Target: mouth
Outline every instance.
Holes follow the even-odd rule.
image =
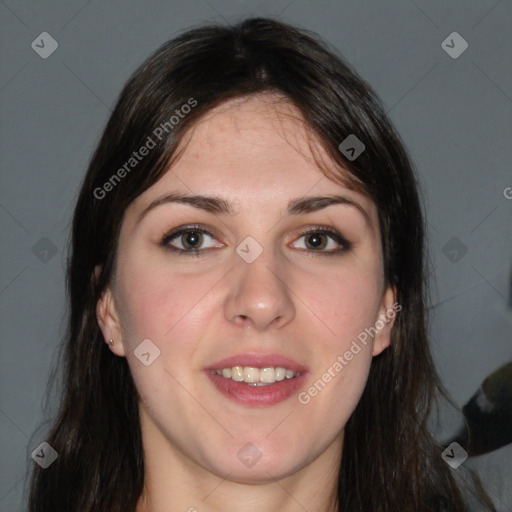
[[[262,356],[241,355],[222,360],[204,370],[214,386],[222,395],[240,404],[251,406],[270,406],[282,402],[298,391],[304,382],[307,369],[293,361],[278,355]]]
[[[280,382],[286,379],[292,379],[298,377],[302,373],[281,367],[269,367],[259,368],[247,366],[235,366],[214,370],[210,370],[210,373],[219,375],[227,379],[230,379],[236,382],[243,382],[249,385],[256,386],[265,386],[270,385],[276,382]]]

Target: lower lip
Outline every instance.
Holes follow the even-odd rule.
[[[286,400],[296,393],[304,383],[307,372],[303,372],[299,376],[289,379],[285,379],[268,385],[260,386],[252,386],[245,383],[235,381],[230,378],[226,378],[217,374],[212,374],[208,369],[207,375],[216,388],[226,397],[238,403],[253,406],[271,406]]]

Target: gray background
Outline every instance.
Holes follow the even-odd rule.
[[[406,144],[417,167],[424,193],[429,229],[430,257],[433,269],[431,339],[442,380],[459,406],[464,404],[490,372],[512,358],[512,314],[509,284],[512,261],[512,201],[505,198],[504,190],[512,185],[511,161],[512,75],[510,63],[512,12],[510,0],[431,2],[424,0],[363,1],[301,0],[245,1],[241,0],[139,1],[12,1],[0,2],[2,50],[0,76],[1,133],[0,254],[0,325],[2,342],[0,404],[1,447],[0,510],[22,511],[30,453],[44,438],[44,432],[30,439],[43,417],[45,383],[65,327],[64,281],[65,249],[74,202],[89,159],[116,98],[130,73],[159,45],[189,26],[210,20],[233,21],[247,15],[278,15],[284,20],[315,31],[335,46],[376,90]],[[512,480],[512,445],[464,463],[477,467],[495,496],[498,511],[512,510],[512,491],[505,483]],[[42,32],[48,32],[60,45],[52,55],[43,60],[30,46]],[[470,44],[467,50],[454,60],[440,45],[455,30]],[[459,261],[451,261],[445,245],[455,236],[468,249],[465,255],[457,248]],[[445,433],[454,428],[455,419],[446,414],[439,429]]]

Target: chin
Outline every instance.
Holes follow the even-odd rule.
[[[209,455],[212,470],[222,478],[228,477],[230,481],[248,484],[270,483],[289,476],[301,470],[308,462],[307,457],[283,444],[277,447],[267,442],[265,447],[261,442],[262,448],[258,448],[257,444],[249,442],[243,443],[241,447],[232,445],[228,448],[224,448],[223,452],[230,455],[225,457],[219,457],[219,450]],[[311,455],[310,459],[315,458]]]
[[[273,461],[266,461],[262,459],[252,467],[243,467],[243,465],[237,462],[233,464],[223,466],[219,468],[219,476],[226,478],[227,474],[230,481],[246,484],[259,484],[272,483],[292,475],[300,470],[301,466],[291,461],[281,461],[277,464]]]

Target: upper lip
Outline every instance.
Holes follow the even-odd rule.
[[[225,358],[214,363],[205,368],[207,370],[215,370],[237,366],[262,368],[269,367],[282,367],[297,372],[303,372],[307,370],[306,367],[289,358],[279,354],[274,353],[268,354],[250,354],[246,353],[232,356]]]

